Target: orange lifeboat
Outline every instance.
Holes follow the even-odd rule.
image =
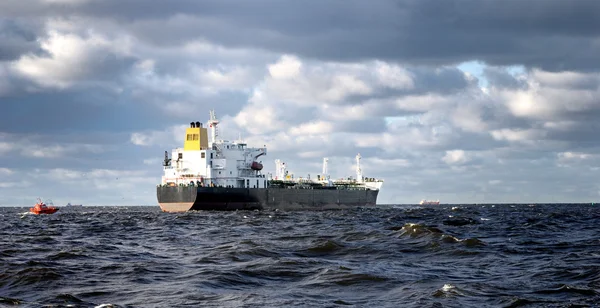
[[[253,163],[252,161],[251,168],[253,170],[257,170],[259,171],[263,169],[263,165],[262,164],[255,161]]]
[[[52,214],[58,211],[58,208],[57,208],[53,206],[47,206],[45,203],[38,199],[38,201],[35,205],[34,207],[30,208],[30,212],[37,215],[42,214]]]

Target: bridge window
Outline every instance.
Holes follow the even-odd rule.
[[[182,159],[183,157],[183,153],[178,153],[178,159]]]
[[[205,152],[201,152],[201,158],[205,158]]]

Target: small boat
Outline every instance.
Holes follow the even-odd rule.
[[[38,202],[33,206],[35,207],[30,208],[30,212],[37,215],[42,214],[52,214],[58,211],[58,208],[57,208],[53,206],[49,206],[45,203],[39,198],[38,197]]]

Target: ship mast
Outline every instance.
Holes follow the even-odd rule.
[[[278,159],[276,161],[275,159],[276,167],[276,172],[275,177],[276,175],[276,180],[285,180],[286,178],[286,167],[285,163]]]
[[[213,144],[217,142],[218,133],[217,126],[219,123],[219,122],[216,117],[215,114],[214,110],[211,110],[210,113],[210,118],[209,122],[208,122],[211,128],[212,140]]]
[[[360,165],[361,156],[359,152],[356,156],[356,180],[358,183],[362,183],[363,181],[362,171]]]

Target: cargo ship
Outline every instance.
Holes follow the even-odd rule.
[[[159,205],[163,212],[183,212],[193,210],[255,210],[278,209],[322,209],[371,206],[376,204],[378,195],[384,180],[364,177],[360,166],[361,154],[356,155],[356,177],[332,180],[327,170],[328,158],[323,158],[323,172],[312,179],[300,177],[296,177],[287,170],[287,165],[280,160],[275,160],[275,174],[263,174],[263,163],[258,159],[267,155],[267,148],[250,148],[243,140],[231,141],[219,139],[218,128],[219,121],[212,110],[210,114],[207,126],[200,122],[191,122],[185,133],[183,148],[173,149],[170,156],[166,150],[163,163],[164,174],[157,188],[157,197]],[[212,138],[209,143],[209,129]]]

